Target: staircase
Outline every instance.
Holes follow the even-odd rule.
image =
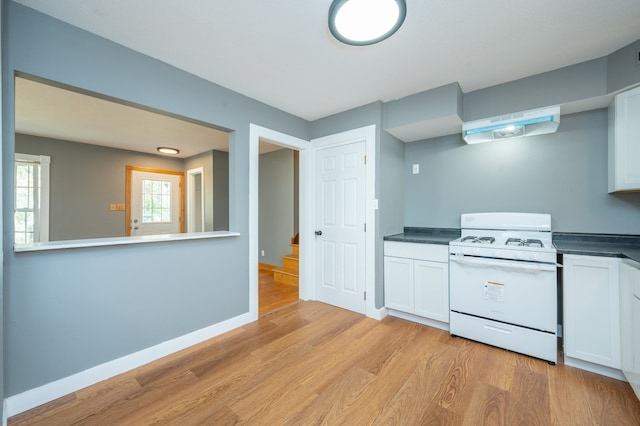
[[[274,280],[280,283],[297,287],[299,283],[299,256],[298,233],[296,236],[291,239],[291,243],[292,253],[284,256],[282,256],[283,262],[283,268],[273,268]]]

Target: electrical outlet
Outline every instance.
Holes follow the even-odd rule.
[[[110,209],[111,211],[115,211],[116,209],[116,204],[112,203],[110,205]]]
[[[125,204],[118,204],[117,206],[117,210],[122,211],[126,210],[125,209]]]
[[[412,171],[413,174],[419,174],[419,164],[413,164]]]
[[[264,257],[265,255],[265,251],[263,250],[261,250],[261,256]]]

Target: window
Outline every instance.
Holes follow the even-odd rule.
[[[29,244],[37,242],[45,242],[49,240],[49,171],[50,157],[15,153],[15,194],[14,217],[14,244]]]
[[[142,196],[143,204],[142,223],[171,223],[171,182],[167,181],[158,180],[142,179],[143,191]]]

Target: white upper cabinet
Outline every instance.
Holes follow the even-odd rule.
[[[622,191],[640,191],[640,134],[640,86],[631,90],[618,94],[609,106],[608,135],[608,193]]]

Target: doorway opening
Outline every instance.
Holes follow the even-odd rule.
[[[187,228],[187,232],[203,232],[205,229],[205,211],[204,170],[203,166],[198,168],[187,170]]]
[[[297,150],[272,143],[262,139],[259,142],[259,186],[259,209],[258,213],[259,231],[258,235],[259,255],[258,271],[259,279],[259,315],[265,314],[286,305],[296,302],[299,298],[299,246],[298,242],[299,222],[299,203],[298,199],[299,179],[299,156]]]

